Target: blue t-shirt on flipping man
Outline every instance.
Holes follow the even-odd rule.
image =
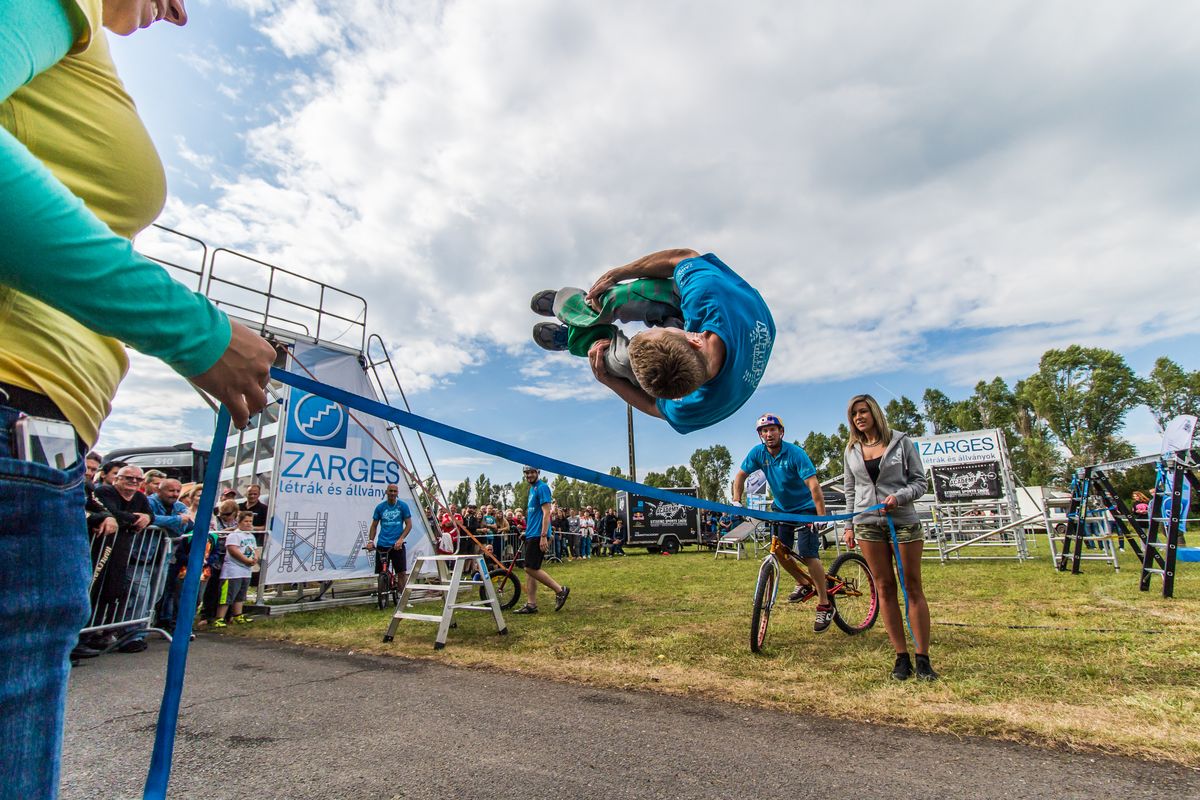
[[[373,513],[372,519],[380,522],[379,530],[376,540],[376,546],[382,548],[389,548],[393,546],[403,532],[405,521],[412,516],[406,503],[401,500],[397,500],[395,505],[390,505],[386,500],[377,505]]]
[[[752,449],[741,464],[741,470],[749,474],[762,468],[774,496],[773,509],[786,513],[803,513],[815,511],[815,503],[811,492],[805,482],[816,474],[815,467],[803,447],[783,441],[779,454],[773,458],[764,444],[760,444]]]
[[[526,515],[526,525],[525,538],[538,538],[542,535],[543,517],[542,505],[552,502],[552,495],[548,484],[540,480],[531,488],[528,499]]]
[[[753,395],[764,373],[772,348],[776,330],[769,308],[759,293],[713,254],[709,254],[680,261],[674,271],[674,278],[680,297],[685,330],[692,332],[714,332],[725,344],[725,360],[719,374],[692,393],[677,400],[657,400],[657,408],[674,430],[684,434],[710,426],[732,415]]]

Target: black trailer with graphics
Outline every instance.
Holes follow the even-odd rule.
[[[646,547],[650,552],[665,551],[672,554],[678,552],[683,544],[701,544],[701,535],[698,509],[692,506],[658,500],[622,491],[617,491],[617,514],[623,520],[627,537],[625,546]],[[698,490],[694,487],[667,488],[671,492],[696,498]]]

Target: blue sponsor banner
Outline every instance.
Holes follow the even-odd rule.
[[[289,443],[342,449],[346,447],[349,418],[344,408],[338,404],[319,396],[292,387],[290,391],[285,441]]]

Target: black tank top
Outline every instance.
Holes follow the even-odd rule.
[[[870,459],[864,459],[864,463],[869,476],[873,483],[877,483],[880,472],[880,465],[881,457],[877,457]]]

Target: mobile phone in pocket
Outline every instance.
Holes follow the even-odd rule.
[[[23,415],[14,424],[14,430],[16,454],[19,459],[49,466],[61,470],[65,470],[75,465],[78,459],[78,452],[75,430],[69,423],[57,420]]]

